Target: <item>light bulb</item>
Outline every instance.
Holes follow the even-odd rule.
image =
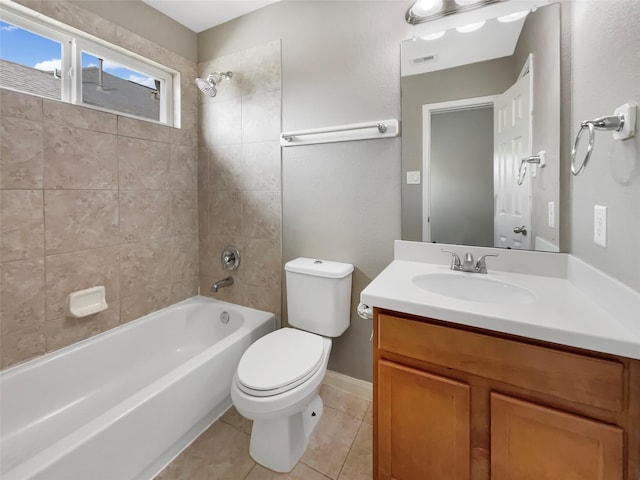
[[[428,16],[438,12],[442,9],[443,5],[443,0],[419,0],[412,9],[416,15],[423,16]]]
[[[456,30],[461,33],[467,33],[475,31],[479,29],[486,23],[485,21],[481,21],[481,22],[474,23],[466,25],[461,27],[457,27]]]

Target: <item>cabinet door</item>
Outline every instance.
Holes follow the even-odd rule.
[[[497,394],[491,393],[491,480],[623,480],[623,432],[620,428],[578,416]]]
[[[469,480],[470,410],[470,399],[469,386],[449,379],[397,364],[381,360],[378,364],[378,480]]]

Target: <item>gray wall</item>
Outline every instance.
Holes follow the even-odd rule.
[[[170,18],[139,0],[73,0],[69,2],[79,6],[121,27],[129,30],[156,43],[160,46],[175,52],[192,61],[197,61],[197,34]],[[91,29],[87,28],[88,33],[95,34]]]
[[[533,120],[532,151],[534,155],[542,149],[546,152],[547,166],[543,169],[538,168],[536,178],[531,178],[532,209],[531,207],[533,242],[536,235],[559,247],[560,239],[560,185],[559,181],[560,145],[560,24],[559,5],[552,5],[538,10],[528,15],[513,56],[514,79],[516,79],[529,54],[533,52]],[[548,202],[555,202],[556,219],[554,228],[548,227]]]
[[[402,96],[402,239],[420,241],[422,237],[422,185],[405,185],[406,171],[422,170],[422,105],[466,98],[480,97],[502,93],[514,83],[512,61],[510,56],[504,58],[418,75],[403,77],[401,82]]]
[[[198,35],[199,63],[280,38],[282,51],[282,127],[284,131],[345,124],[400,117],[399,78],[399,41],[408,36],[409,27],[401,20],[409,2],[314,1],[290,2],[285,1],[270,6],[204,32]],[[334,342],[329,368],[354,377],[368,380],[372,378],[370,333],[372,325],[355,314],[360,292],[393,258],[393,240],[400,238],[400,139],[385,139],[283,148],[282,189],[283,215],[283,262],[302,255],[352,263],[356,266],[353,285],[351,327]]]
[[[431,234],[431,241],[439,243],[460,244],[493,247],[493,106],[485,107],[436,113],[431,115],[431,139],[429,179],[429,190]]]
[[[617,105],[640,97],[639,66],[640,31],[633,27],[640,8],[638,1],[590,2],[583,0],[575,2],[562,1],[562,42],[561,203],[572,204],[570,224],[566,214],[559,219],[565,228],[562,241],[574,254],[640,291],[640,227],[636,210],[640,202],[640,138],[614,144],[608,134],[599,132],[592,163],[582,175],[572,180],[573,195],[569,195],[568,156],[577,121],[611,113]],[[283,130],[289,130],[399,116],[399,41],[409,37],[409,30],[402,23],[390,19],[402,18],[407,5],[400,2],[377,2],[374,8],[359,8],[363,2],[281,2],[198,35],[199,62],[276,39],[282,38]],[[356,266],[353,308],[361,289],[391,260],[393,239],[400,238],[400,146],[397,139],[289,148],[283,150],[283,234],[284,262],[300,254],[353,262]],[[371,378],[368,336],[370,325],[352,314],[352,327],[335,343],[330,368],[360,378]],[[465,75],[466,85],[439,78],[425,92],[425,104],[448,100],[461,88],[479,87],[478,76]],[[609,206],[609,246],[606,250],[592,244],[593,204]],[[623,35],[629,42],[623,62],[620,55],[610,54],[615,35]],[[403,188],[403,207],[410,203],[420,205],[420,188]],[[403,238],[419,238],[419,228],[406,231],[411,209],[403,208]],[[503,91],[512,83],[510,78],[494,91],[471,90],[466,96],[481,96]],[[403,179],[406,171],[420,169],[420,152],[402,170]],[[612,74],[620,75],[615,89],[606,89]],[[408,87],[403,84],[403,114],[411,109],[405,102]],[[412,134],[403,123],[403,143]],[[573,61],[568,47],[573,34]],[[484,73],[494,76],[498,71],[492,67]]]
[[[571,236],[571,253],[640,292],[640,134],[626,141],[614,141],[609,132],[597,132],[593,154],[587,169],[572,179]],[[626,102],[640,101],[640,31],[637,24],[640,13],[640,3],[636,0],[620,0],[603,2],[582,0],[573,2],[572,111],[571,131],[574,136],[580,121],[614,113],[614,109]],[[593,244],[593,205],[608,206],[608,234],[607,248]],[[613,45],[623,45],[618,51]]]

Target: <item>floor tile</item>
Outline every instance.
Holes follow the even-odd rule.
[[[339,477],[339,480],[372,480],[372,454],[373,426],[363,421],[355,439]]]
[[[301,460],[302,462],[336,480],[359,428],[361,421],[349,415],[343,413],[331,407],[325,406],[323,415],[310,440],[308,447]]]
[[[373,404],[371,401],[370,404],[364,417],[364,422],[368,423],[371,425],[373,425]]]
[[[370,403],[368,400],[362,398],[329,385],[323,384],[320,389],[320,395],[325,405],[335,409],[362,420]]]
[[[236,409],[232,406],[221,418],[222,421],[249,435],[251,434],[252,428],[252,421],[244,417],[238,413]]]
[[[194,476],[197,470],[202,466],[206,459],[191,456],[187,453],[189,449],[187,449],[162,471],[159,475],[155,477],[155,480],[191,480]]]
[[[221,480],[230,480],[243,479],[253,467],[255,463],[249,455],[249,443],[250,437],[224,422],[215,422],[194,444],[193,456],[199,456],[207,461],[192,479]]]
[[[323,385],[320,392],[324,403],[324,413],[310,441],[306,452],[291,472],[285,474],[274,472],[254,462],[249,455],[249,445],[252,422],[244,418],[232,407],[215,423],[210,427],[157,476],[156,480],[365,480],[371,480],[372,462],[372,411],[371,402],[328,385]]]
[[[306,465],[302,463],[298,463],[290,473],[278,473],[270,470],[257,464],[251,471],[245,480],[329,480],[329,478]]]

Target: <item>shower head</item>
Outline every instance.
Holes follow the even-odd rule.
[[[228,80],[232,78],[234,74],[230,71],[225,72],[215,72],[208,75],[206,79],[200,78],[196,78],[195,82],[198,88],[206,95],[211,97],[215,97],[217,93],[217,87],[219,83],[223,78]]]

